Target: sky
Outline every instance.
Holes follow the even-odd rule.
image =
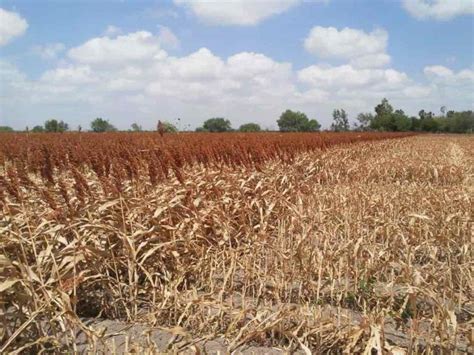
[[[438,113],[442,105],[449,110],[466,110],[474,108],[474,0],[231,0],[211,1],[175,0],[164,1],[92,0],[61,0],[49,1],[27,0],[0,0],[0,124],[22,129],[39,125],[51,118],[67,121],[73,130],[80,124],[85,130],[95,117],[105,118],[120,129],[128,129],[134,121],[148,129],[154,129],[158,120],[176,123],[181,130],[194,129],[210,117],[224,117],[232,122],[233,128],[248,122],[257,122],[264,128],[275,129],[278,117],[286,109],[303,111],[326,127],[331,124],[333,108],[344,108],[353,122],[359,112],[371,112],[384,96],[397,108],[415,116],[421,108]]]

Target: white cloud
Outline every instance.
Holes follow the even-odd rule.
[[[402,86],[408,82],[408,77],[405,73],[399,72],[393,69],[358,69],[348,64],[334,67],[328,66],[314,65],[303,69],[298,72],[298,77],[299,81],[309,84],[315,87],[324,88],[336,88],[340,87],[349,88],[378,86],[383,86],[387,88],[394,88]]]
[[[162,72],[168,77],[172,77],[176,76],[184,80],[196,81],[203,80],[209,80],[218,79],[222,74],[224,63],[220,58],[216,56],[207,48],[202,48],[197,51],[185,57],[179,58],[175,58],[164,64],[167,69]]]
[[[98,65],[104,64],[107,65],[120,65],[124,63],[148,61],[161,58],[166,56],[166,52],[160,48],[160,41],[158,37],[146,31],[137,32],[111,38],[107,36],[103,37],[94,38],[90,40],[78,47],[73,48],[68,51],[68,56],[75,61],[82,63]]]
[[[429,76],[434,77],[449,77],[453,75],[453,71],[450,69],[446,67],[440,65],[437,65],[433,66],[428,66],[424,68],[424,73]]]
[[[173,97],[183,101],[190,102],[200,105],[223,105],[227,103],[251,103],[264,105],[272,101],[268,97],[288,95],[293,95],[294,88],[291,79],[292,72],[290,63],[278,63],[262,54],[247,52],[239,53],[224,60],[212,53],[209,49],[203,48],[187,56],[179,58],[170,57],[163,61],[156,64],[149,76],[154,78],[146,90],[149,95]]]
[[[71,66],[57,68],[57,69],[46,71],[41,77],[41,81],[47,84],[74,85],[78,85],[91,83],[97,81],[94,74],[89,66],[79,65],[69,65]]]
[[[28,27],[28,22],[17,13],[8,11],[0,8],[0,47],[7,44],[16,37],[18,37],[24,34]]]
[[[227,61],[230,75],[234,78],[239,79],[244,78],[248,79],[255,78],[259,75],[265,74],[270,75],[277,73],[283,74],[286,78],[291,71],[291,65],[288,63],[279,63],[274,61],[270,58],[262,54],[250,52],[242,52],[228,58]]]
[[[180,41],[176,35],[175,35],[171,29],[165,26],[159,26],[159,31],[158,38],[161,45],[166,48],[172,49],[176,49],[180,47]]]
[[[0,87],[0,97],[4,97],[8,95],[12,91],[14,91],[12,87],[17,87],[22,85],[27,79],[25,75],[18,70],[15,66],[10,63],[0,59],[0,80],[2,84]]]
[[[435,83],[443,85],[453,85],[457,86],[464,85],[470,85],[474,92],[474,70],[469,69],[465,69],[458,72],[457,73],[450,69],[444,66],[438,65],[434,65],[432,66],[425,66],[424,71],[425,75]]]
[[[39,45],[33,47],[33,52],[38,55],[43,59],[48,60],[52,60],[57,58],[59,54],[63,52],[66,48],[64,44],[62,43],[49,43],[51,44]]]
[[[351,65],[357,68],[375,68],[384,67],[388,65],[391,61],[390,55],[383,53],[377,53],[375,54],[370,54],[361,56],[350,60]]]
[[[317,26],[312,28],[304,43],[305,49],[309,52],[321,58],[355,59],[360,56],[379,55],[384,54],[387,45],[388,35],[386,31],[382,29],[377,29],[369,33],[357,29],[347,28],[339,29],[332,27],[325,27]],[[386,57],[381,60],[387,61]]]
[[[248,26],[255,25],[270,17],[284,12],[298,4],[301,0],[268,0],[264,1],[248,0],[205,1],[195,0],[174,0],[175,4],[183,6],[189,10],[203,22],[215,25],[237,25]]]
[[[402,92],[404,96],[411,98],[425,98],[429,96],[432,92],[432,88],[430,86],[416,85],[411,85],[413,86],[408,86],[404,88]]]
[[[278,62],[260,53],[242,52],[227,58],[221,58],[205,47],[185,56],[173,57],[165,54],[157,56],[156,51],[163,51],[154,43],[153,50],[144,51],[138,58],[134,56],[122,56],[119,63],[115,57],[127,48],[142,48],[144,36],[131,33],[125,36],[120,36],[113,40],[106,37],[90,40],[70,52],[69,60],[46,72],[37,80],[25,80],[21,88],[9,87],[7,97],[24,98],[28,103],[28,107],[36,106],[35,113],[39,114],[42,106],[51,116],[57,110],[67,104],[71,107],[69,114],[73,118],[77,113],[71,109],[79,105],[83,116],[102,114],[106,117],[113,117],[116,124],[123,127],[134,110],[149,119],[157,112],[164,117],[175,115],[191,118],[202,120],[213,114],[221,114],[235,120],[235,124],[242,123],[251,118],[271,126],[274,124],[273,119],[266,121],[264,117],[272,117],[282,110],[296,95],[291,64]],[[9,105],[10,100],[5,98],[5,110],[11,111],[22,105]],[[88,113],[87,107],[95,107],[95,111]],[[81,125],[87,125],[87,121],[81,121]],[[16,79],[12,78],[10,82],[15,83]]]
[[[69,51],[65,60],[42,74],[38,80],[31,80],[12,65],[0,62],[0,119],[16,127],[41,123],[46,118],[54,116],[67,120],[74,126],[80,124],[85,128],[91,119],[99,115],[109,119],[120,128],[129,128],[131,116],[149,129],[155,126],[157,119],[171,120],[181,116],[183,124],[195,127],[210,116],[221,115],[231,120],[235,126],[248,121],[255,121],[266,127],[275,127],[275,122],[280,113],[287,108],[305,111],[309,116],[317,118],[324,125],[330,125],[330,112],[336,107],[343,107],[354,117],[358,112],[371,110],[384,97],[388,97],[394,106],[415,114],[420,108],[436,109],[441,101],[452,109],[465,109],[472,106],[472,90],[473,70],[467,69],[457,71],[441,66],[425,67],[425,80],[415,81],[405,73],[391,68],[378,68],[373,64],[355,65],[353,61],[360,58],[348,58],[343,65],[316,64],[295,71],[290,63],[277,61],[261,53],[242,52],[226,57],[221,57],[206,47],[182,56],[170,56],[163,48],[159,36],[140,31],[111,38],[107,36],[94,38]],[[366,56],[384,55],[377,52]],[[26,121],[35,116],[36,122]]]
[[[410,15],[418,19],[426,19],[431,18],[442,21],[449,20],[457,16],[474,14],[474,2],[471,0],[403,0],[403,6]]]

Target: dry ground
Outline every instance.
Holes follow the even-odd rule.
[[[3,328],[0,332],[1,352],[22,349],[36,351],[45,348],[67,351],[125,351],[246,352],[297,351],[305,353],[344,352],[351,353],[464,352],[473,351],[473,208],[474,137],[457,135],[420,135],[409,138],[332,147],[326,151],[301,154],[293,164],[269,163],[260,172],[241,169],[213,171],[197,167],[186,172],[184,186],[177,181],[164,182],[150,194],[137,194],[132,184],[123,198],[109,201],[92,200],[80,216],[63,220],[56,218],[47,205],[32,198],[20,205],[11,202],[0,217],[0,266]]]

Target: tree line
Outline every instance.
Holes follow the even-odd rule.
[[[62,133],[70,130],[69,125],[63,121],[59,121],[55,119],[51,119],[46,121],[43,125],[36,125],[30,130],[27,126],[25,131],[29,132],[40,133],[44,132],[55,133]],[[119,130],[107,120],[102,118],[97,118],[90,122],[90,127],[89,131],[98,133],[105,132],[114,132]],[[175,125],[168,122],[163,122],[163,126],[165,131],[170,133],[177,132],[178,130]],[[132,123],[131,128],[128,130],[134,132],[139,132],[143,131],[142,127],[137,123]],[[6,126],[0,126],[0,132],[14,132],[13,128]],[[83,130],[81,125],[77,126],[77,131],[80,132]]]
[[[438,115],[432,112],[428,112],[424,110],[419,110],[418,117],[406,115],[403,110],[399,109],[395,110],[385,97],[374,109],[375,113],[360,113],[357,117],[357,122],[354,126],[354,130],[365,131],[371,130],[380,131],[413,131],[436,132],[463,133],[472,133],[474,130],[474,114],[472,110],[456,112],[452,110],[448,111],[445,106],[442,106]]]
[[[346,131],[412,131],[435,132],[464,133],[474,133],[474,111],[448,111],[445,106],[441,106],[439,115],[423,110],[419,111],[418,117],[406,115],[402,109],[395,109],[385,97],[381,103],[375,106],[374,112],[362,113],[358,114],[355,123],[351,126],[347,112],[343,109],[335,109],[332,115],[333,121],[330,127],[331,131],[339,132]],[[320,130],[321,124],[315,119],[309,119],[305,113],[288,109],[279,116],[277,123],[280,132],[315,132]],[[259,124],[251,122],[241,125],[238,129],[234,129],[230,121],[222,117],[214,117],[205,121],[202,126],[196,128],[196,132],[230,132],[234,131],[247,132],[258,132],[262,130]],[[63,121],[52,119],[46,121],[43,126],[36,126],[31,129],[32,132],[64,132],[69,130],[69,125]],[[90,124],[90,132],[112,132],[117,130],[109,121],[102,118],[96,118]],[[177,125],[167,122],[160,122],[161,130],[168,133],[179,132]],[[144,130],[138,123],[133,123],[128,131],[139,132]],[[0,131],[8,132],[13,130],[10,126],[0,126]],[[78,126],[77,131],[82,132],[82,127]]]

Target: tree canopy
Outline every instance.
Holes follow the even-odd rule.
[[[227,132],[232,131],[231,122],[228,120],[224,118],[217,117],[215,118],[211,118],[205,121],[202,127],[197,128],[196,131],[213,132]]]
[[[239,127],[239,131],[244,132],[257,132],[261,131],[261,126],[255,123],[246,123],[248,124],[244,124]]]
[[[162,122],[163,127],[165,132],[168,133],[176,133],[178,132],[178,128],[173,124],[169,122],[165,121],[166,122]]]
[[[314,119],[309,120],[306,114],[298,111],[293,111],[288,109],[282,113],[277,121],[280,131],[285,132],[300,132],[317,131],[320,129],[320,125],[318,121]]]
[[[361,130],[400,131],[414,131],[437,132],[468,133],[474,131],[474,113],[471,111],[463,111],[459,112],[451,111],[447,111],[446,106],[441,106],[439,115],[423,109],[418,112],[418,117],[408,117],[403,110],[399,109],[395,110],[385,97],[375,108],[375,116],[371,113],[360,113],[357,118],[360,124],[356,124],[356,129]]]
[[[417,116],[408,116],[403,110],[394,108],[387,98],[383,98],[374,108],[374,112],[363,112],[358,114],[352,128],[357,131],[412,131],[462,133],[474,133],[474,112],[470,110],[466,111],[456,111],[450,110],[445,106],[441,106],[438,114],[428,110],[420,109]],[[282,113],[277,121],[280,132],[312,132],[319,131],[321,126],[316,119],[309,119],[305,113],[288,109]],[[201,127],[196,128],[196,132],[227,132],[234,131],[230,121],[222,117],[214,117],[205,121]],[[351,130],[347,112],[343,109],[334,109],[332,114],[333,120],[330,129],[337,132]],[[69,125],[61,120],[51,119],[46,121],[43,126],[39,125],[33,127],[30,132],[64,132],[69,130]],[[90,122],[90,129],[95,132],[108,132],[117,130],[109,121],[99,117]],[[237,131],[244,132],[262,132],[260,125],[254,122],[250,122],[241,125]],[[163,132],[171,133],[178,132],[177,126],[169,122],[160,122]],[[142,132],[142,127],[137,123],[132,123],[129,131]],[[15,130],[8,126],[0,126],[0,132],[11,132]],[[82,128],[79,124],[77,131],[81,132]]]
[[[47,120],[44,125],[44,128],[46,132],[64,132],[68,130],[69,130],[69,128],[68,124],[63,121],[59,121],[55,119],[50,119],[52,120]]]
[[[37,125],[33,127],[31,131],[37,133],[41,133],[45,131],[44,127],[39,125]]]
[[[108,122],[110,121],[100,118],[96,118],[91,122],[90,126],[92,131],[97,132],[105,132],[116,131],[116,129],[113,125]]]

